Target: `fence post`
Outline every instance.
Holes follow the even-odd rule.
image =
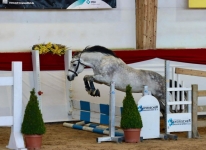
[[[198,113],[197,115],[198,109],[197,111],[198,107],[198,103],[197,105],[198,101],[198,86],[199,85],[196,84],[192,85],[192,137],[195,138],[199,138],[198,127]]]

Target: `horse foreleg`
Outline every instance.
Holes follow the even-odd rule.
[[[94,82],[93,84],[94,81],[93,76],[87,75],[85,76],[84,77],[85,88],[86,90],[91,96],[99,96],[100,98],[100,93],[98,89],[95,89]]]
[[[93,96],[99,96],[100,98],[100,93],[99,89],[95,89],[93,81],[89,81],[90,85],[90,89],[91,87],[90,91],[91,91],[90,95]]]
[[[83,77],[85,78],[83,78],[85,86],[85,90],[89,93],[90,92],[90,88],[87,78]]]

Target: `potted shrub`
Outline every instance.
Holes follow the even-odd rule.
[[[42,136],[45,132],[46,130],[44,122],[42,116],[42,114],[39,108],[39,103],[35,94],[35,89],[32,89],[32,91],[30,91],[30,98],[28,102],[26,107],[24,116],[22,124],[21,129],[22,134],[24,134],[24,138],[26,147],[30,150],[31,149],[40,149],[41,147],[42,140]]]
[[[136,104],[133,97],[132,92],[131,93],[132,88],[129,84],[126,88],[126,95],[123,101],[123,108],[121,118],[120,126],[124,131],[124,136],[125,142],[132,143],[136,143],[140,141],[140,131],[143,126],[141,117]]]

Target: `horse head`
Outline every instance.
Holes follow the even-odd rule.
[[[79,53],[74,56],[73,57],[70,63],[70,65],[67,76],[67,79],[70,81],[74,80],[75,77],[84,70],[85,66],[81,61],[82,61],[81,58],[81,53]]]

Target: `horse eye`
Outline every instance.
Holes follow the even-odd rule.
[[[77,64],[73,64],[74,68],[76,65]]]

